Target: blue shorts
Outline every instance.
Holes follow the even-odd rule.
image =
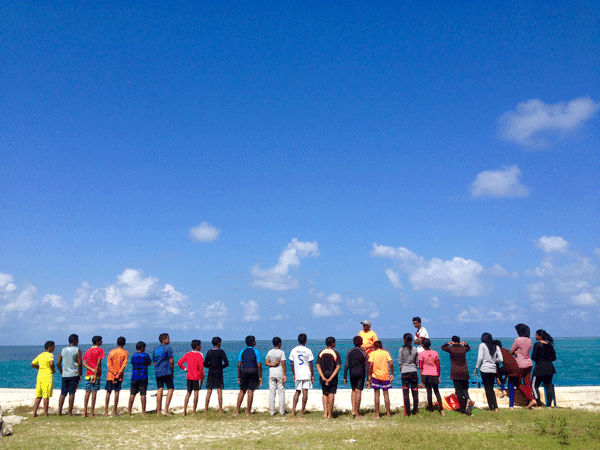
[[[84,386],[84,390],[87,392],[96,392],[100,390],[101,381],[98,377],[94,383],[90,380],[86,380]]]
[[[112,381],[107,380],[106,382],[105,389],[107,392],[112,392],[113,390],[116,392],[120,392],[122,384],[122,381],[118,381],[110,380]]]
[[[62,380],[61,395],[66,396],[67,394],[74,395],[78,387],[79,383],[79,376],[72,377],[63,377]]]

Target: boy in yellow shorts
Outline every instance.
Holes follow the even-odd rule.
[[[43,397],[44,401],[44,416],[48,416],[49,399],[53,394],[53,375],[55,372],[54,358],[53,353],[55,349],[55,344],[52,340],[45,343],[45,351],[36,357],[31,363],[31,367],[38,370],[36,389],[36,397],[33,412],[33,417],[37,417],[37,411],[42,400]]]

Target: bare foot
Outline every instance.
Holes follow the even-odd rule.
[[[446,414],[444,410],[441,410],[440,412],[442,416],[445,416]]]
[[[365,416],[358,414],[354,417],[358,418],[362,418]]]
[[[373,417],[374,420],[378,420],[381,418],[379,417],[381,416],[377,415]]]

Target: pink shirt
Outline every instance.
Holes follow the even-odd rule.
[[[519,367],[519,368],[523,368],[532,367],[533,363],[529,355],[529,353],[532,347],[532,339],[525,337],[518,337],[514,342],[511,348],[511,353],[515,354],[515,358]]]
[[[425,350],[419,354],[419,367],[422,371],[422,375],[440,376],[440,367],[439,356],[437,352],[433,350]]]

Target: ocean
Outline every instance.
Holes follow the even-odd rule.
[[[557,373],[554,378],[554,384],[562,386],[576,386],[593,385],[600,386],[600,338],[559,338],[554,341],[558,360],[554,363]],[[37,371],[30,367],[31,361],[44,350],[42,346],[0,346],[0,388],[35,388]],[[222,348],[226,353],[231,365],[224,371],[225,379],[225,389],[238,389],[237,380],[237,359],[239,352],[246,347],[243,341],[230,341],[222,343]],[[449,377],[450,363],[448,353],[441,351],[441,346],[447,341],[439,339],[432,339],[432,350],[436,350],[440,355],[441,368],[440,387],[453,387]],[[401,386],[397,365],[398,351],[402,344],[402,339],[382,339],[385,348],[393,358],[396,377],[392,385],[397,388]],[[265,355],[272,347],[271,341],[257,341],[256,348],[260,351],[263,364],[263,384],[260,389],[268,389],[268,370],[264,364]],[[466,354],[471,374],[476,364],[479,339],[466,339],[472,350]],[[175,362],[191,349],[190,343],[170,343],[174,350]],[[342,357],[342,372],[346,353],[353,346],[351,340],[338,340],[336,347]],[[175,365],[175,389],[186,389],[186,374]],[[325,347],[324,340],[309,340],[307,346],[312,350],[316,360],[318,352]],[[292,348],[298,344],[295,340],[283,341],[282,348],[287,356]],[[131,375],[131,365],[127,367],[123,387],[128,388]],[[288,379],[285,387],[292,390],[294,386],[288,361]],[[153,366],[149,368],[150,383],[149,388],[155,390]],[[504,347],[511,347],[514,338],[501,338]],[[61,381],[60,374],[56,373],[54,380],[55,389],[60,389]],[[135,343],[128,343],[125,348],[130,352],[130,357],[135,351]],[[203,355],[211,348],[210,342],[206,341],[202,345]],[[148,343],[146,350],[149,355],[158,343]],[[57,345],[54,354],[56,359],[65,345]],[[106,343],[103,347],[106,355],[115,346]],[[319,387],[317,370],[315,366],[315,387]],[[91,345],[79,345],[83,353]],[[106,366],[104,361],[102,388],[106,374]],[[341,375],[339,389],[349,388],[343,384]],[[472,375],[471,380],[480,380],[479,376]]]

